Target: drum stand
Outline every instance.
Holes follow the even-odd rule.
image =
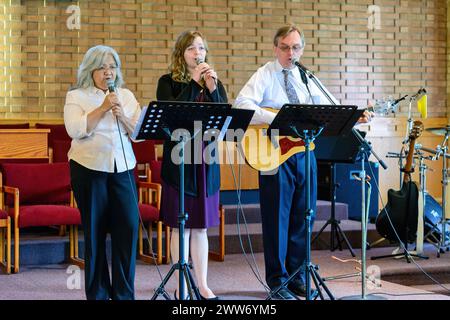
[[[442,235],[441,233],[440,241],[437,252],[437,257],[440,257],[440,254],[449,251],[450,244],[446,240],[446,229],[447,225],[446,214],[447,205],[446,196],[448,182],[447,161],[448,155],[447,151],[448,149],[447,144],[449,132],[447,130],[446,132],[444,140],[440,146],[438,146],[438,152],[436,153],[437,159],[442,153],[442,164],[443,162],[442,171],[442,208],[441,227]]]

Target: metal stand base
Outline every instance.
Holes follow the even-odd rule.
[[[316,289],[310,297],[310,299],[315,300],[319,297],[323,300],[325,299],[322,289],[324,290],[330,300],[335,300],[335,299],[331,292],[328,288],[325,283],[325,279],[321,278],[318,272],[319,268],[317,265],[310,264],[308,267],[308,272],[305,274],[309,274],[315,285]],[[300,299],[296,295],[289,290],[287,286],[291,281],[304,267],[302,267],[293,273],[282,285],[275,289],[270,291],[268,296],[265,300],[271,300],[277,296],[278,292],[284,289],[291,293],[298,301]]]
[[[315,236],[311,242],[314,243],[329,224],[331,228],[330,233],[330,251],[335,251],[338,247],[341,252],[342,250],[342,243],[344,240],[352,256],[355,257],[354,251],[348,239],[345,234],[340,227],[340,221],[335,218],[336,187],[340,186],[336,183],[336,164],[331,162],[331,179],[330,183],[331,187],[331,192],[330,196],[331,200],[331,214],[330,219],[328,219],[326,223]],[[334,244],[336,239],[336,245]]]
[[[355,295],[343,297],[338,300],[359,300],[363,301],[368,300],[386,300],[388,299],[379,295],[374,295],[368,294],[363,297],[360,295]]]
[[[291,128],[296,132],[298,137],[303,139],[305,144],[305,164],[306,196],[306,204],[305,217],[306,231],[305,235],[306,249],[306,254],[305,265],[300,267],[279,287],[275,291],[271,291],[267,299],[271,299],[276,294],[283,288],[287,289],[287,285],[304,269],[305,275],[306,300],[316,299],[318,294],[321,299],[325,299],[321,291],[321,286],[325,290],[331,300],[335,300],[333,296],[318,273],[318,266],[311,264],[311,218],[313,211],[311,208],[311,202],[310,195],[311,191],[310,162],[310,143],[320,134],[324,127],[321,127],[316,134],[313,130],[303,130],[303,135],[300,135],[295,127]],[[315,292],[312,296],[311,294],[311,278],[315,285],[317,290],[317,296]]]
[[[400,253],[387,255],[377,256],[371,257],[371,260],[375,260],[379,259],[393,257],[391,258],[400,257],[404,257],[409,264],[411,261],[410,257],[413,257],[423,259],[429,259],[427,258],[429,257],[418,254],[409,253],[408,251],[404,250],[404,252]]]
[[[191,265],[186,263],[175,263],[171,268],[166,276],[160,285],[155,291],[154,295],[152,296],[151,300],[157,300],[158,296],[163,295],[166,300],[171,300],[170,296],[167,293],[164,288],[167,283],[176,270],[181,270],[186,280],[188,296],[190,297],[190,301],[194,299],[194,295],[197,300],[202,300],[198,288],[195,284],[194,280],[190,271]]]
[[[352,247],[348,239],[345,234],[342,230],[340,226],[340,221],[335,219],[334,217],[331,217],[315,236],[312,241],[312,243],[317,240],[320,235],[325,229],[329,224],[331,228],[330,233],[330,251],[334,251],[339,248],[341,252],[343,249],[342,244],[343,240],[346,244],[348,249],[353,257],[356,256]],[[336,239],[336,245],[334,244]]]

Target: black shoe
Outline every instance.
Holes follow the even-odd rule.
[[[174,293],[174,298],[175,300],[179,300],[177,296],[177,290],[175,290]],[[188,295],[185,300],[190,300],[190,296]]]
[[[217,296],[216,296],[212,298],[207,298],[203,297],[199,292],[200,298],[202,300],[219,300],[221,299]]]
[[[306,297],[306,293],[307,291],[305,283],[302,280],[298,279],[293,279],[288,285],[288,289],[294,293],[295,294],[302,297]],[[310,297],[314,297],[317,293],[317,290],[311,288],[310,291]]]
[[[283,288],[276,293],[278,294],[273,295],[273,299],[278,300],[295,300],[295,297],[285,288]]]

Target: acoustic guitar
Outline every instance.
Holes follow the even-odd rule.
[[[422,122],[418,121],[414,121],[412,130],[409,136],[409,151],[407,157],[406,163],[403,170],[404,172],[403,184],[400,190],[396,191],[392,189],[388,189],[388,200],[385,208],[381,210],[376,219],[376,229],[380,235],[392,242],[399,242],[392,225],[403,243],[413,243],[416,239],[418,220],[418,212],[419,190],[417,183],[411,180],[411,176],[415,142],[422,132],[424,128]]]
[[[259,171],[272,171],[276,169],[290,157],[297,153],[306,151],[304,141],[300,138],[295,138],[288,136],[269,136],[267,133],[268,125],[260,125],[258,126],[251,126],[245,133],[243,138],[240,143],[240,147],[245,157],[247,163],[253,168]],[[265,108],[264,109],[274,113],[278,113],[279,109]],[[310,143],[310,150],[314,149],[314,143]]]
[[[299,138],[295,138],[287,136],[274,136],[271,138],[267,133],[268,125],[251,125],[245,133],[239,148],[244,155],[248,165],[257,170],[263,172],[272,171],[276,169],[294,154],[305,151],[305,145],[303,140]],[[378,114],[387,114],[395,111],[396,106],[393,99],[387,99],[383,100],[377,100],[375,105],[367,109]],[[278,113],[279,109],[263,108],[274,113]],[[314,150],[315,146],[314,143],[310,143],[310,150]]]

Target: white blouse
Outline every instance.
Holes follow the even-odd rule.
[[[72,90],[67,93],[64,109],[64,121],[67,132],[72,139],[71,147],[68,153],[68,158],[73,160],[89,169],[99,171],[112,173],[114,170],[114,163],[116,163],[117,171],[122,172],[133,169],[137,163],[133,152],[130,138],[124,127],[119,123],[124,148],[122,148],[117,122],[111,111],[106,112],[92,132],[87,133],[87,115],[102,104],[108,92],[106,94],[101,90],[94,87],[89,88]],[[132,123],[135,125],[140,115],[141,110],[139,104],[131,91],[123,88],[117,88],[116,91],[123,107],[125,116],[131,119]]]

